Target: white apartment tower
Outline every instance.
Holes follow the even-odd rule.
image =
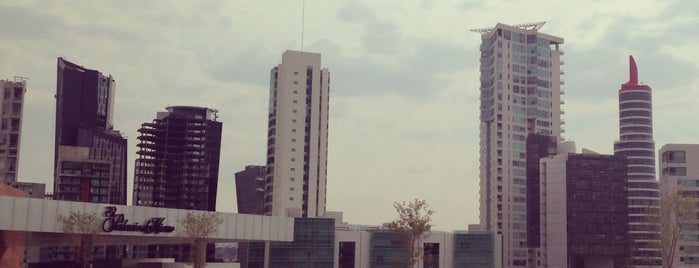
[[[565,42],[562,38],[538,32],[544,23],[540,22],[512,26],[499,23],[493,28],[471,30],[481,34],[480,81],[480,206],[480,223],[483,228],[503,235],[503,267],[532,267],[535,253],[527,246],[527,188],[526,141],[529,133],[551,136],[562,141],[562,111],[560,107],[563,103],[561,86],[563,82],[560,77],[563,73],[560,67],[563,63],[560,58],[563,54],[559,46]]]
[[[666,144],[659,150],[660,161],[659,165],[660,175],[661,192],[663,195],[667,194],[678,193],[683,196],[699,198],[699,144]],[[688,217],[681,225],[680,235],[675,245],[675,252],[673,260],[672,267],[696,267],[699,263],[699,219],[696,217]],[[699,208],[695,208],[692,215],[699,213]],[[667,267],[669,263],[663,264]]]
[[[264,210],[267,215],[302,217],[319,217],[324,215],[326,208],[327,142],[328,135],[329,87],[329,70],[321,67],[321,54],[286,50],[282,57],[282,63],[271,69],[267,163],[267,173],[265,180]]]
[[[8,80],[0,80],[0,87],[3,95],[0,104],[0,109],[2,112],[0,130],[0,182],[7,184],[12,184],[17,182],[17,175],[19,159],[20,144],[24,95],[26,91],[27,82],[25,78],[15,77],[12,81]]]
[[[660,238],[659,232],[648,219],[648,207],[659,207],[659,190],[655,167],[655,146],[653,138],[652,111],[652,97],[651,86],[638,83],[638,70],[633,57],[629,55],[629,81],[621,85],[619,92],[619,120],[620,139],[614,142],[614,154],[627,158],[628,205],[629,227],[629,235],[632,242],[630,267],[662,267],[662,261],[661,250],[658,245]]]

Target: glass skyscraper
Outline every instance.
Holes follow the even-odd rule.
[[[561,99],[563,82],[560,77],[563,73],[560,67],[563,63],[561,59],[563,38],[538,32],[544,22],[516,25],[498,24],[492,28],[472,30],[481,34],[480,57],[480,197],[480,224],[483,229],[502,234],[503,242],[503,266],[508,267],[517,267],[528,266],[535,253],[527,247],[527,153],[526,142],[528,134],[536,134],[554,137],[557,141],[562,139]]]
[[[127,141],[120,132],[114,129],[112,120],[114,103],[115,81],[111,76],[104,76],[100,71],[88,69],[70,62],[62,58],[58,58],[57,71],[56,117],[55,137],[54,194],[56,199],[66,199],[89,202],[83,198],[75,199],[75,197],[88,196],[91,189],[90,180],[84,179],[76,181],[74,177],[63,182],[60,167],[62,160],[73,161],[77,157],[71,153],[87,148],[87,162],[106,161],[111,165],[111,171],[108,179],[108,192],[106,201],[98,197],[99,202],[126,205],[126,186],[127,182],[126,169]],[[80,188],[80,195],[62,195],[67,191],[73,191],[76,187]]]

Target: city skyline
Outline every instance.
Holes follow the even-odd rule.
[[[642,67],[639,76],[653,86],[656,148],[668,143],[697,143],[695,128],[689,124],[678,125],[675,119],[697,114],[698,69],[699,53],[695,53],[699,4],[674,2],[652,3],[620,2],[589,5],[583,3],[439,2],[428,1],[397,7],[390,3],[307,2],[304,50],[323,54],[323,64],[332,70],[330,102],[327,211],[344,211],[347,222],[361,224],[379,224],[393,217],[392,201],[426,199],[436,211],[434,222],[439,230],[466,229],[468,223],[478,223],[478,65],[480,36],[467,30],[495,25],[547,21],[542,31],[565,38],[564,61],[566,138],[582,147],[609,154],[618,135],[618,89],[628,75],[627,56],[632,53]],[[13,41],[0,44],[0,78],[29,77],[25,106],[18,181],[43,182],[51,189],[53,138],[43,132],[52,133],[55,115],[55,61],[58,56],[112,75],[118,83],[113,124],[129,138],[128,159],[129,193],[132,186],[137,130],[141,123],[152,119],[152,113],[170,105],[198,105],[218,108],[224,124],[219,193],[218,210],[235,212],[234,173],[251,164],[265,164],[269,79],[269,67],[279,62],[279,54],[288,49],[300,50],[301,3],[221,3],[217,9],[193,3],[155,7],[146,3],[129,7],[100,2],[66,8],[61,3],[0,3],[0,33]]]

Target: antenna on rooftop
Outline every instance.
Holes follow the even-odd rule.
[[[304,37],[305,19],[305,0],[302,0],[302,19],[301,36],[301,51],[303,51],[304,45]]]

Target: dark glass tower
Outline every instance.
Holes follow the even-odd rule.
[[[648,207],[659,207],[659,190],[655,170],[655,148],[653,139],[652,116],[652,94],[651,89],[648,85],[638,84],[638,71],[634,60],[631,55],[629,59],[630,71],[630,80],[622,85],[619,94],[619,115],[620,139],[614,143],[615,155],[627,157],[627,164],[629,232],[632,243],[631,252],[632,256],[631,265],[635,267],[661,267],[661,249],[657,246],[660,239],[658,227],[650,223],[647,216]]]
[[[76,157],[88,162],[103,161],[111,164],[111,172],[99,175],[103,179],[108,176],[108,190],[106,203],[126,205],[126,169],[127,141],[118,131],[114,130],[112,121],[114,101],[115,81],[111,76],[105,76],[97,70],[91,70],[67,61],[58,57],[57,72],[56,117],[55,140],[54,177],[54,195],[56,199],[65,199],[76,200],[74,194],[63,195],[67,192],[78,190],[80,196],[89,196],[91,189],[90,181],[83,179],[67,178],[62,175],[77,175],[75,174],[63,174],[59,169],[62,161],[75,161]],[[73,152],[78,151],[85,151],[79,148],[87,149],[87,155],[76,156]],[[79,199],[80,201],[105,202],[102,198],[88,200]],[[91,176],[96,174],[87,174]]]
[[[216,203],[222,123],[217,121],[217,111],[209,108],[186,106],[172,106],[167,108],[167,112],[159,112],[153,122],[142,124],[140,129],[138,157],[135,163],[133,205],[215,211]]]
[[[243,170],[235,173],[237,204],[238,213],[247,214],[255,214],[260,215],[264,214],[264,188],[265,184],[264,179],[266,175],[266,166],[249,165]]]

